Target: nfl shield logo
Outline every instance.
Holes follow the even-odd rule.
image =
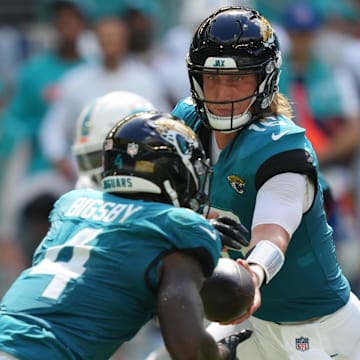
[[[139,145],[135,143],[129,143],[127,146],[127,154],[131,156],[132,157],[133,157],[138,154]]]
[[[295,339],[296,345],[296,350],[301,351],[305,351],[309,350],[309,338],[300,337]]]

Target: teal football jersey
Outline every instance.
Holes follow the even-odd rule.
[[[174,207],[167,204],[131,200],[93,190],[74,190],[62,196],[57,202],[51,214],[51,228],[34,255],[33,266],[23,272],[4,296],[0,310],[0,350],[10,353],[21,359],[108,359],[122,343],[134,337],[138,330],[155,315],[156,303],[156,291],[158,284],[158,270],[161,265],[163,256],[174,251],[183,251],[197,257],[206,276],[210,274],[217,262],[221,249],[221,242],[218,234],[204,217],[188,209]]]
[[[305,130],[297,126],[289,119],[281,116],[268,118],[254,122],[242,130],[221,152],[218,160],[214,167],[210,193],[211,206],[225,212],[235,214],[246,227],[251,228],[257,192],[265,181],[276,174],[291,172],[306,174],[316,183],[316,195],[311,208],[305,213],[299,226],[293,235],[286,253],[285,263],[281,270],[269,283],[261,287],[262,305],[254,315],[264,320],[281,322],[290,321],[300,321],[332,313],[344,305],[349,300],[350,290],[348,282],[342,273],[337,260],[332,235],[332,230],[327,221],[323,206],[323,197],[321,184],[318,180],[319,171],[316,156],[310,143],[305,136]],[[194,105],[187,99],[178,103],[172,114],[183,119],[196,130],[199,125]],[[235,258],[242,254],[232,252]],[[277,204],[273,204],[274,212]]]

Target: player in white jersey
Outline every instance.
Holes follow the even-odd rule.
[[[77,166],[79,171],[79,177],[75,188],[94,188],[101,189],[102,157],[102,147],[104,138],[112,127],[121,119],[127,116],[138,112],[156,110],[154,105],[147,99],[135,93],[126,91],[113,91],[97,98],[87,104],[82,110],[77,120],[76,129],[76,135],[72,151],[76,159]]]

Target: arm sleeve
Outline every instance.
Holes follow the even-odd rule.
[[[262,185],[257,194],[253,219],[252,228],[261,224],[275,224],[279,225],[287,231],[291,237],[300,223],[303,214],[311,207],[315,192],[314,185],[306,175],[294,173],[283,173],[272,177]]]

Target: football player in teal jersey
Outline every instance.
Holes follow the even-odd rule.
[[[104,145],[103,191],[88,189],[74,190],[62,196],[56,203],[51,215],[51,227],[35,253],[32,267],[24,271],[5,294],[0,305],[0,359],[36,359],[108,359],[122,343],[131,339],[156,313],[168,351],[174,359],[234,359],[237,344],[252,335],[249,331],[236,333],[217,342],[203,328],[203,308],[199,292],[204,278],[210,275],[218,260],[225,238],[205,218],[196,212],[207,202],[207,196],[202,192],[208,173],[208,163],[200,141],[193,131],[173,116],[157,112],[145,112],[132,115],[118,122],[107,135]]]
[[[191,88],[191,98],[180,101],[172,112],[197,131],[202,126],[212,129],[220,155],[213,169],[210,193],[210,201],[213,209],[220,214],[228,214],[238,219],[251,230],[251,240],[249,248],[241,253],[232,252],[232,256],[236,257],[256,275],[256,285],[259,290],[253,304],[246,314],[233,323],[241,323],[248,318],[254,330],[253,336],[237,348],[239,358],[279,360],[292,359],[360,359],[360,301],[351,291],[348,281],[342,272],[336,257],[331,226],[327,223],[323,200],[323,190],[319,180],[318,162],[312,146],[306,136],[305,129],[296,126],[292,120],[291,106],[286,98],[278,91],[278,82],[281,66],[281,55],[277,38],[269,22],[255,9],[234,6],[218,9],[202,22],[194,33],[187,59],[187,65]],[[217,336],[226,328],[212,325],[208,330]]]

